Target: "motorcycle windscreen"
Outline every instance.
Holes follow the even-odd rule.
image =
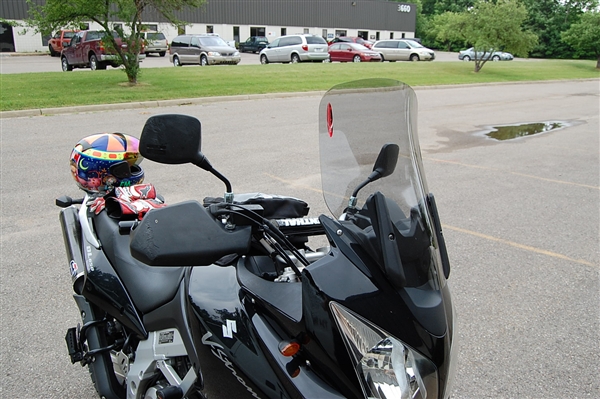
[[[319,116],[319,138],[322,186],[324,198],[329,209],[337,219],[342,215],[355,188],[369,176],[384,144],[395,144],[399,146],[398,162],[392,174],[367,185],[359,192],[357,206],[360,208],[370,194],[379,191],[398,204],[406,216],[418,210],[420,218],[430,221],[425,200],[428,191],[423,171],[419,145],[417,135],[417,102],[415,93],[409,86],[399,81],[388,79],[365,79],[346,83],[335,86],[326,93],[320,103]]]

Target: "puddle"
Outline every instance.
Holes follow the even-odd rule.
[[[525,124],[511,125],[491,126],[488,131],[483,134],[495,140],[507,140],[534,135],[564,128],[571,125],[567,122],[561,121],[546,121],[548,122],[531,123]]]

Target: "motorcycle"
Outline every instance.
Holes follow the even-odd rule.
[[[231,397],[278,398],[450,398],[457,360],[453,308],[448,282],[450,266],[434,197],[427,189],[416,131],[417,104],[415,92],[402,82],[384,79],[366,79],[335,86],[324,95],[319,105],[319,140],[323,196],[333,216],[308,217],[308,205],[299,199],[258,193],[234,194],[230,181],[213,167],[201,150],[201,124],[195,117],[171,114],[151,116],[145,124],[139,142],[140,153],[145,159],[164,164],[194,164],[223,181],[226,191],[222,198],[206,198],[202,204],[194,200],[150,209],[141,217],[126,221],[107,214],[109,210],[93,211],[96,196],[88,194],[78,201],[65,196],[57,200],[76,301],[84,323],[67,331],[66,339],[71,361],[88,367],[98,395],[108,399],[203,398],[212,391]],[[324,236],[328,246],[311,250],[309,240]]]

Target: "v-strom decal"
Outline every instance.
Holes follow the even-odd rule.
[[[223,346],[215,342],[208,340],[214,335],[210,332],[207,332],[202,338],[202,342],[203,344],[211,347],[211,351],[217,358],[223,362],[225,366],[230,370],[233,375],[246,389],[250,393],[253,398],[261,399],[247,384],[240,376],[238,376],[233,364],[229,359],[223,350]],[[227,320],[228,324],[227,325],[228,329],[231,325],[229,324],[230,320]],[[235,332],[235,323],[233,320],[233,328]],[[224,324],[223,328],[224,332],[226,327]]]

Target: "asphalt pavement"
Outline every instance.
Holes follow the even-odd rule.
[[[429,189],[435,193],[452,267],[450,281],[456,307],[460,354],[453,398],[479,399],[484,398],[600,398],[600,256],[599,252],[600,196],[599,132],[600,86],[598,80],[425,88],[416,88],[419,105],[419,135]],[[96,397],[87,370],[70,363],[64,342],[65,331],[80,320],[72,296],[70,276],[54,200],[59,195],[79,195],[69,172],[68,160],[72,146],[84,136],[99,132],[116,131],[139,135],[147,117],[161,113],[184,113],[200,118],[203,130],[202,150],[218,170],[231,180],[235,192],[263,192],[290,195],[304,199],[311,205],[311,216],[327,212],[320,194],[317,127],[318,92],[309,95],[233,101],[223,98],[211,103],[114,110],[77,110],[58,115],[1,118],[0,357],[2,397],[81,399]],[[154,184],[170,203],[223,194],[222,184],[207,173],[188,165],[160,165],[144,160],[146,180]],[[494,141],[483,134],[492,126],[538,122],[565,121],[565,128],[514,140]],[[212,392],[211,399],[228,398],[221,392]]]

